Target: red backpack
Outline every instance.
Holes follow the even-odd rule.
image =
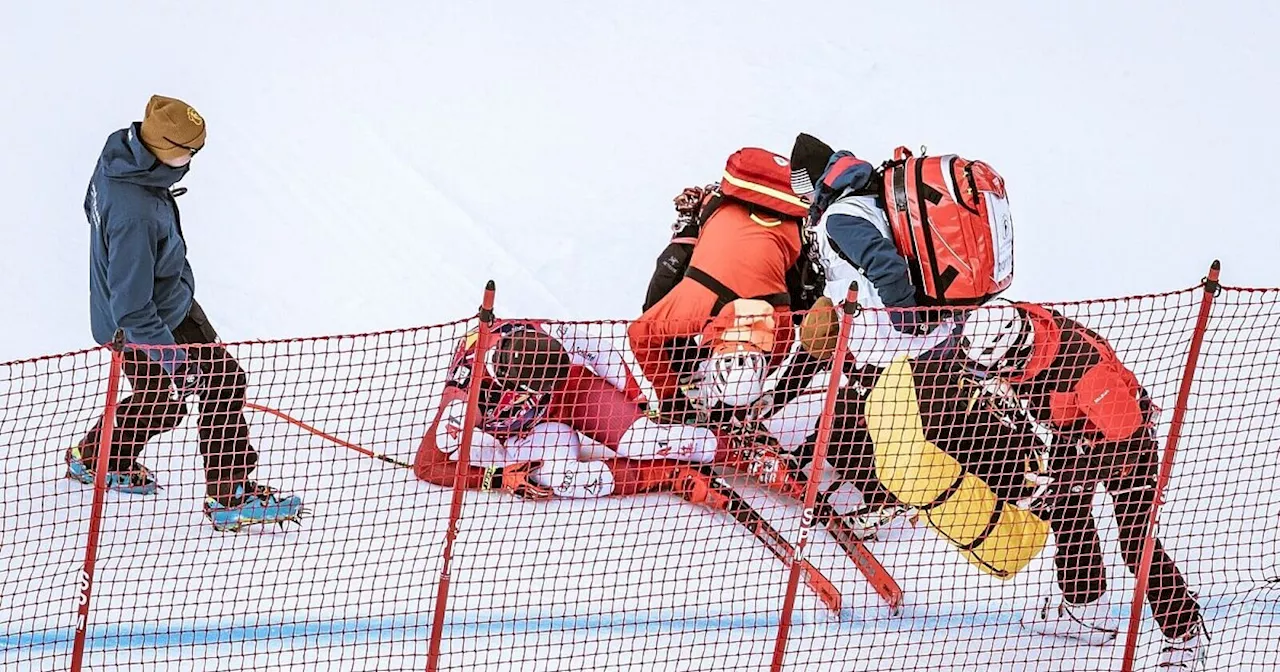
[[[791,184],[790,163],[787,158],[761,148],[745,147],[734,152],[727,160],[720,181],[706,189],[686,190],[677,200],[694,191],[699,199],[692,221],[676,220],[674,242],[689,245],[700,237],[702,228],[726,201],[747,207],[751,220],[760,225],[771,228],[790,222],[796,224],[801,243],[800,259],[787,270],[788,304],[792,310],[808,310],[822,293],[825,283],[821,270],[810,256],[810,242],[803,224],[808,214],[809,205],[794,193]],[[686,276],[691,252],[685,252],[683,259],[673,255],[669,259],[679,265],[670,267],[673,274],[660,280],[657,273],[652,280],[645,301],[646,311],[669,293],[676,283]],[[720,296],[722,303],[731,299]]]
[[[929,302],[945,305],[982,303],[1007,289],[1013,278],[1013,225],[1003,178],[986,162],[966,159],[953,154],[915,157],[904,147],[898,147],[893,160],[882,166],[886,209],[897,249],[910,263],[913,284]]]
[[[720,186],[723,197],[743,202],[757,209],[761,208],[778,217],[795,220],[802,220],[808,215],[808,205],[793,192],[791,185],[791,170],[789,159],[763,149],[747,147],[737,151],[727,159]]]

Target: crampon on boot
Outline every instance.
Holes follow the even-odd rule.
[[[739,468],[744,470],[760,485],[791,498],[803,501],[805,494],[805,487],[802,480],[797,479],[794,475],[798,468],[793,458],[779,451],[774,445],[758,444],[739,452],[741,463]]]
[[[1025,612],[1021,621],[1022,626],[1036,633],[1077,640],[1092,646],[1100,646],[1116,639],[1121,626],[1120,618],[1111,612],[1109,600],[1105,596],[1085,605],[1074,605],[1056,596],[1043,598],[1038,606]]]
[[[701,504],[715,510],[727,510],[729,499],[718,490],[711,477],[690,466],[678,467],[673,476],[672,491],[678,496],[692,503]]]
[[[110,491],[132,494],[153,494],[158,490],[158,486],[150,470],[135,460],[130,469],[115,471],[108,471],[105,475],[106,488]],[[68,449],[65,458],[68,466],[66,477],[70,479],[86,485],[94,485],[96,473],[85,461],[78,445]]]
[[[861,505],[844,515],[845,520],[855,537],[863,541],[873,540],[877,538],[882,528],[899,519],[904,518],[911,520],[914,526],[914,517],[918,516],[918,510],[900,503],[885,503],[874,505]]]
[[[1202,621],[1198,621],[1187,634],[1176,638],[1166,638],[1157,665],[1158,670],[1190,672],[1198,672],[1205,669],[1207,658],[1207,645],[1209,637]]]
[[[236,486],[231,497],[221,501],[213,496],[205,497],[204,512],[216,530],[223,531],[237,531],[247,526],[271,523],[278,523],[283,527],[285,521],[298,522],[307,512],[300,497],[295,495],[283,498],[272,488],[250,481],[246,481]]]

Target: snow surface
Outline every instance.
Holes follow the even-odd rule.
[[[89,347],[83,190],[105,135],[137,118],[152,92],[186,98],[209,120],[209,145],[195,160],[181,204],[201,301],[226,341],[353,333],[449,322],[442,328],[338,340],[238,346],[253,401],[289,412],[334,434],[403,460],[412,459],[447,354],[490,277],[498,282],[498,313],[571,319],[634,318],[680,187],[715,180],[728,153],[746,144],[786,153],[799,130],[878,161],[900,144],[986,158],[1007,178],[1017,230],[1016,298],[1067,300],[1163,291],[1196,285],[1211,258],[1222,259],[1228,284],[1277,286],[1272,259],[1280,234],[1259,207],[1276,182],[1273,80],[1280,62],[1275,3],[823,3],[377,3],[286,2],[229,4],[10,2],[0,7],[0,198],[8,206],[0,228],[0,361]],[[222,536],[202,520],[194,421],[148,447],[147,460],[169,486],[155,499],[108,497],[90,625],[89,669],[424,669],[450,493],[255,412],[251,415],[264,481],[303,496],[314,512],[301,529]],[[468,495],[454,559],[443,663],[447,669],[767,670],[787,572],[738,526],[665,496],[541,505]],[[1269,669],[1280,652],[1280,537],[1276,293],[1226,294],[1208,342],[1159,531],[1204,602],[1213,634],[1211,669]],[[1051,548],[1008,584],[977,574],[927,529],[905,529],[872,546],[908,592],[907,611],[889,619],[858,573],[822,532],[815,535],[810,556],[845,592],[846,614],[834,621],[801,586],[787,670],[1116,670],[1122,646],[1087,647],[1028,634],[1012,622],[1052,579]],[[0,662],[8,669],[66,669],[91,492],[62,479],[62,450],[88,429],[105,388],[105,358],[95,352],[6,367],[0,381]],[[1093,306],[1084,312],[1118,347],[1167,409],[1172,407],[1197,295]],[[1119,563],[1107,496],[1096,501],[1119,614],[1133,580]],[[753,490],[752,499],[794,539],[798,510]],[[1160,640],[1144,617],[1138,669],[1151,669]]]

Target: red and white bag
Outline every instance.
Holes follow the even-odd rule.
[[[789,159],[764,149],[747,147],[737,151],[728,158],[719,189],[724,197],[746,203],[787,219],[804,219],[808,212],[808,205],[793,192],[791,185],[791,170]]]
[[[909,260],[915,287],[931,301],[943,305],[982,303],[1007,289],[1013,279],[1013,225],[1003,178],[986,162],[962,158],[954,154],[915,157],[904,147],[898,147],[894,160],[883,165],[886,208],[897,250]]]

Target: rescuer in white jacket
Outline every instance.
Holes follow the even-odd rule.
[[[851,354],[857,363],[885,367],[900,353],[913,358],[943,342],[956,328],[950,318],[932,324],[925,321],[917,306],[916,288],[912,285],[908,261],[898,253],[881,199],[880,179],[874,167],[847,151],[835,152],[820,140],[803,133],[798,136],[792,152],[792,186],[796,194],[809,197],[812,246],[827,280],[824,294],[838,306],[842,303],[852,280],[858,283],[858,302],[864,309],[853,321],[850,342]],[[811,175],[819,175],[816,184]]]

